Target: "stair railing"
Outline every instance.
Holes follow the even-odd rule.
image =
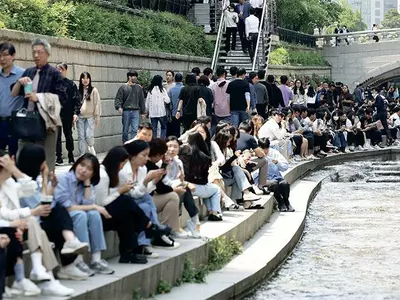
[[[211,67],[214,71],[215,69],[219,59],[220,49],[220,47],[222,39],[224,27],[224,21],[225,23],[224,17],[225,19],[224,11],[222,8],[221,12],[221,16],[220,20],[219,25],[217,36],[215,44],[214,52],[212,60]]]
[[[252,71],[255,71],[257,61],[259,60],[258,54],[260,46],[260,40],[261,38],[261,42],[264,38],[264,33],[266,29],[267,25],[265,21],[268,8],[268,0],[264,0],[263,3],[263,9],[260,22],[258,23],[260,24],[258,34],[257,41],[254,53],[254,55],[252,63]],[[264,52],[261,57],[262,60],[264,56]]]

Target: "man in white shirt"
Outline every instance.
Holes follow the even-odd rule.
[[[259,24],[259,19],[255,16],[255,12],[254,8],[250,8],[250,15],[245,21],[245,25],[246,37],[248,41],[249,54],[252,62],[255,54],[255,50],[258,38]]]
[[[261,19],[263,7],[263,0],[251,0],[249,1],[251,8],[253,8],[255,11],[255,15],[260,21]]]

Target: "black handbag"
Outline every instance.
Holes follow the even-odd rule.
[[[18,139],[25,140],[40,141],[45,139],[46,135],[46,130],[45,123],[38,110],[29,111],[25,108],[20,109],[20,110],[12,112],[11,120],[10,129],[11,136]]]

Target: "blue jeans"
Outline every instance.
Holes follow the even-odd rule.
[[[337,132],[334,137],[333,142],[334,146],[338,147],[339,148],[346,148],[347,146],[347,142],[346,140],[343,132]]]
[[[85,144],[85,140],[88,146],[93,147],[94,145],[94,132],[95,122],[94,118],[84,118],[79,116],[78,119],[77,123],[78,139],[78,144],[79,154],[81,155],[85,154],[87,149]]]
[[[232,125],[238,128],[239,124],[244,121],[248,120],[249,116],[247,112],[245,111],[231,111],[231,117]]]
[[[196,188],[194,192],[192,192],[193,196],[197,196],[203,199],[204,202],[209,212],[210,211],[216,211],[220,213],[221,213],[221,205],[220,207],[221,194],[220,187],[214,184],[210,183],[209,183],[205,185],[196,185]]]
[[[167,123],[167,119],[165,115],[164,117],[162,117],[150,118],[153,129],[153,138],[157,138],[158,136],[158,122],[160,122],[161,127],[161,131],[160,138],[164,140],[166,137]]]
[[[89,243],[91,253],[93,253],[101,251],[106,250],[106,244],[103,230],[103,226],[101,217],[100,213],[96,210],[84,211],[79,210],[69,211],[69,213],[72,219],[73,223],[74,232],[76,236],[81,242],[85,242]]]
[[[138,205],[143,211],[148,218],[150,219],[153,224],[159,225],[159,224],[156,207],[152,198],[149,194],[147,194],[140,198],[136,198],[135,200]],[[140,232],[138,238],[138,245],[141,246],[150,246],[151,244],[151,240],[147,238],[146,239],[145,232]]]
[[[123,131],[122,137],[123,143],[124,143],[129,140],[129,129],[131,129],[131,136],[132,140],[136,135],[138,130],[140,119],[139,110],[124,110],[122,116],[122,123],[123,127],[122,131]]]
[[[243,191],[251,187],[251,185],[248,180],[243,170],[238,166],[232,166],[232,168],[233,178],[223,178],[223,179],[225,186],[232,186],[231,198],[235,200],[242,199],[242,195]]]

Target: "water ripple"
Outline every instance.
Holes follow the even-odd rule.
[[[320,190],[310,207],[306,223],[305,234],[296,249],[286,262],[276,273],[274,277],[262,284],[256,292],[246,299],[327,299],[400,299],[400,225],[399,198],[400,186],[396,183],[366,183],[366,179],[371,176],[371,170],[377,166],[377,162],[353,162],[331,167],[327,167],[308,176],[304,180],[330,179],[324,181]],[[398,164],[393,166],[393,170],[398,169]],[[386,162],[385,166],[390,166],[390,162]]]

